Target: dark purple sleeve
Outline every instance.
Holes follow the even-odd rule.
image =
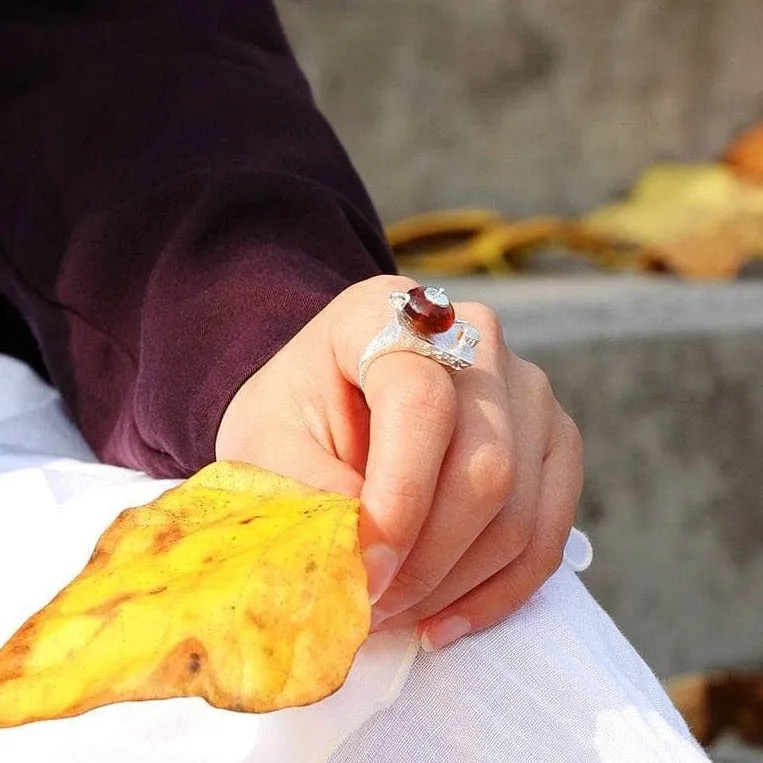
[[[91,446],[104,461],[146,470],[153,475],[187,475],[213,459],[216,430],[227,403],[239,387],[333,297],[351,283],[395,268],[370,200],[330,127],[319,113],[284,38],[271,3],[265,0],[113,0],[84,4],[78,13],[43,11],[0,19],[0,289],[23,315],[40,346],[47,369]]]

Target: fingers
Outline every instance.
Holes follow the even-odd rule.
[[[530,543],[517,559],[475,587],[472,582],[487,570],[484,565],[481,570],[474,560],[497,553],[496,546],[505,528],[501,526],[502,517],[489,527],[474,546],[474,554],[470,554],[475,573],[470,573],[467,559],[446,578],[436,595],[418,605],[415,613],[406,612],[385,622],[384,627],[397,627],[421,620],[422,644],[427,649],[440,648],[464,635],[495,624],[518,609],[560,565],[564,546],[572,525],[583,482],[582,457],[582,444],[578,430],[567,415],[559,407],[547,456],[544,461],[542,480],[537,509],[537,520]],[[443,609],[445,599],[461,590],[465,594]]]
[[[372,601],[387,588],[376,615],[397,613],[430,594],[499,511],[511,493],[514,467],[512,426],[504,368],[508,358],[499,321],[492,311],[481,305],[457,305],[459,316],[479,326],[483,334],[477,366],[452,378],[436,362],[408,353],[396,353],[378,358],[369,368],[366,380],[366,397],[371,412],[370,445],[365,484],[361,497],[366,510],[366,522],[361,521],[361,534],[366,550],[366,564],[371,580]],[[520,482],[536,493],[538,479],[527,469]],[[545,438],[539,431],[535,458],[540,464]],[[384,538],[385,549],[376,548],[375,538]]]
[[[508,357],[497,320],[493,322],[483,306],[459,305],[459,315],[480,326],[484,337],[477,363],[469,372],[455,376],[454,383],[459,402],[457,425],[441,469],[432,506],[418,536],[414,547],[389,588],[376,606],[376,619],[397,614],[431,595],[461,558],[470,553],[469,548],[502,509],[513,493],[521,500],[534,504],[540,480],[540,469],[516,467],[528,465],[535,459],[540,466],[547,435],[537,427],[531,434],[536,442],[516,453],[514,431],[504,368]],[[515,544],[515,556],[526,544],[528,535],[517,521],[516,536],[525,535],[522,544]],[[479,582],[495,572],[491,570]]]
[[[504,378],[508,380],[502,413],[503,424],[510,430],[497,441],[499,448],[513,437],[515,444],[512,449],[510,467],[513,471],[513,480],[502,483],[500,472],[483,474],[483,484],[490,486],[493,496],[498,500],[487,520],[479,525],[480,538],[469,538],[469,544],[455,558],[443,553],[436,562],[425,558],[415,550],[401,570],[394,584],[378,604],[375,624],[412,606],[411,615],[437,612],[501,570],[522,554],[533,536],[536,522],[545,456],[548,450],[555,419],[561,412],[548,386],[534,366],[508,354],[496,356],[508,367]],[[436,588],[432,586],[416,599],[416,586],[409,586],[410,579],[420,582],[426,575],[430,575],[433,564],[438,572],[444,570]],[[451,496],[444,495],[444,516],[452,516]],[[469,374],[462,378],[469,394],[474,392]],[[482,430],[476,435],[490,442]],[[412,563],[420,558],[422,563],[417,567]],[[429,520],[422,533],[422,540],[429,525]],[[441,495],[439,491],[433,513]]]
[[[476,367],[452,379],[430,360],[402,352],[378,358],[369,368],[366,383],[366,399],[371,412],[369,450],[361,498],[366,509],[361,519],[361,538],[377,620],[408,610],[419,611],[421,602],[437,598],[443,607],[498,572],[522,553],[533,535],[543,463],[557,406],[546,378],[537,368],[511,355],[506,349],[497,315],[481,304],[457,304],[458,315],[479,327],[482,337]],[[501,519],[483,541],[470,548],[500,512]],[[363,344],[353,347],[354,362],[370,336],[365,332]],[[355,361],[347,373],[356,374]],[[384,291],[394,284],[384,283]]]

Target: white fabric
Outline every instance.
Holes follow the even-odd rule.
[[[119,704],[95,710],[82,716],[0,730],[0,761],[11,763],[275,763],[446,762],[539,761],[543,763],[630,763],[707,761],[652,675],[572,572],[590,563],[590,546],[582,535],[574,533],[567,546],[564,565],[525,608],[503,624],[433,655],[420,652],[411,632],[376,634],[362,648],[345,687],[315,706],[256,716],[219,711],[196,699]],[[22,364],[0,355],[0,645],[83,567],[98,536],[122,508],[150,500],[175,482],[151,480],[140,473],[98,464],[63,412],[58,395]]]

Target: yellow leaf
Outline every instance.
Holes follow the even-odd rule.
[[[145,506],[123,511],[102,536],[82,573],[21,627],[0,652],[0,727],[79,714],[95,707],[122,701],[199,695],[216,707],[249,712],[262,712],[314,702],[339,689],[369,628],[370,609],[357,536],[359,502],[345,496],[314,490],[277,475],[240,463],[215,463]]]
[[[720,735],[733,734],[753,746],[760,747],[763,743],[763,673],[752,671],[719,671],[675,676],[667,681],[665,687],[669,696],[689,726],[693,734],[704,747],[710,746]]]
[[[720,165],[656,165],[644,174],[627,200],[595,212],[583,220],[583,226],[594,235],[607,236],[643,248],[646,265],[666,268],[685,276],[697,278],[734,277],[746,261],[763,250],[763,188],[744,182],[727,167]]]
[[[444,239],[464,239],[477,234],[494,223],[500,222],[500,216],[496,211],[479,209],[459,209],[421,214],[391,223],[384,229],[390,246],[396,250],[424,244],[430,240],[440,242]]]
[[[446,243],[438,248],[431,245],[423,250],[397,254],[397,261],[402,268],[420,273],[446,275],[462,274],[482,270],[486,270],[495,274],[511,272],[516,264],[511,259],[517,259],[522,253],[552,242],[554,237],[563,226],[562,222],[554,218],[532,218],[527,220],[508,223],[494,223],[475,233],[471,238],[459,243]]]
[[[560,249],[606,269],[635,270],[638,264],[607,237],[595,235],[575,221],[552,217],[536,217],[523,220],[504,220],[495,213],[479,210],[452,210],[410,217],[387,227],[388,238],[401,270],[418,275],[462,275],[484,271],[493,275],[507,275],[526,268],[537,253],[549,248]]]
[[[763,124],[758,124],[748,129],[735,139],[727,148],[724,154],[724,162],[740,177],[756,183],[763,183]]]

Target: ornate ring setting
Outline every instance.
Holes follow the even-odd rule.
[[[384,328],[366,347],[359,361],[359,384],[363,390],[368,368],[374,359],[393,352],[407,351],[431,358],[452,372],[468,368],[475,363],[475,348],[481,338],[479,332],[466,321],[456,318],[454,309],[444,289],[433,287],[417,287],[405,292],[394,291],[388,296],[392,310],[392,317]]]

